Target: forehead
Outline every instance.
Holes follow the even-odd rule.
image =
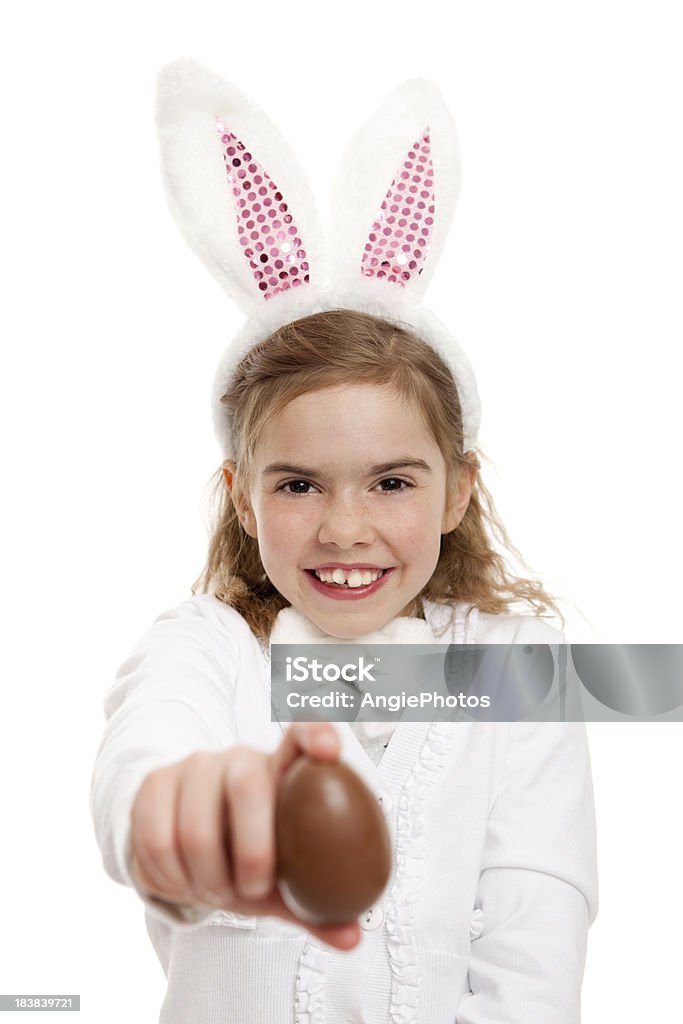
[[[391,388],[359,384],[337,386],[307,393],[292,400],[263,427],[256,451],[257,462],[262,463],[277,458],[300,458],[304,452],[308,462],[316,461],[326,465],[339,464],[359,469],[371,463],[383,462],[398,454],[425,458],[438,452],[438,447],[419,412]]]

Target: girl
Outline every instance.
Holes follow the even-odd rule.
[[[352,143],[337,183],[327,264],[296,163],[271,124],[235,89],[186,59],[162,70],[157,116],[171,210],[196,251],[250,315],[218,369],[212,405],[224,459],[217,477],[220,505],[205,569],[188,600],[159,617],[124,662],[104,703],[108,722],[93,774],[91,806],[106,871],[144,899],[149,933],[168,979],[161,1024],[325,1022],[463,1024],[576,1024],[588,929],[598,910],[593,799],[585,729],[579,723],[297,723],[286,729],[270,719],[269,664],[272,643],[563,643],[565,637],[541,618],[557,607],[539,583],[512,576],[492,537],[510,546],[477,470],[478,398],[469,362],[443,326],[416,302],[437,259],[457,194],[457,154],[453,128],[438,92],[427,81],[407,82],[391,95]],[[275,885],[274,804],[282,772],[301,754],[350,763],[381,802],[392,839],[395,860],[388,887],[356,924],[312,927],[286,908]]]

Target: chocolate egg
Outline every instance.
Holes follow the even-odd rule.
[[[371,906],[386,886],[391,870],[392,855],[388,830],[379,803],[355,771],[342,762],[322,762],[301,755],[281,779],[276,808],[277,873],[279,890],[286,905],[301,918],[313,923],[338,924],[352,921]]]

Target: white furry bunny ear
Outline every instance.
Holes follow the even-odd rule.
[[[287,308],[291,295],[305,291],[314,293],[324,277],[322,236],[312,196],[301,168],[283,137],[267,116],[231,84],[190,58],[180,58],[162,67],[157,80],[156,117],[163,180],[170,209],[186,241],[237,304],[250,316],[260,316],[266,303]]]
[[[437,86],[425,79],[411,79],[396,88],[354,136],[343,157],[331,196],[328,239],[332,280],[357,291],[361,277],[382,282],[389,290],[388,297],[416,302],[424,292],[438,262],[456,206],[461,181],[460,162],[455,124]]]

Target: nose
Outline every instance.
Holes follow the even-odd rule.
[[[319,526],[318,539],[321,544],[333,544],[346,551],[356,544],[369,544],[375,539],[375,532],[366,503],[362,498],[349,496],[332,499],[326,504]]]

